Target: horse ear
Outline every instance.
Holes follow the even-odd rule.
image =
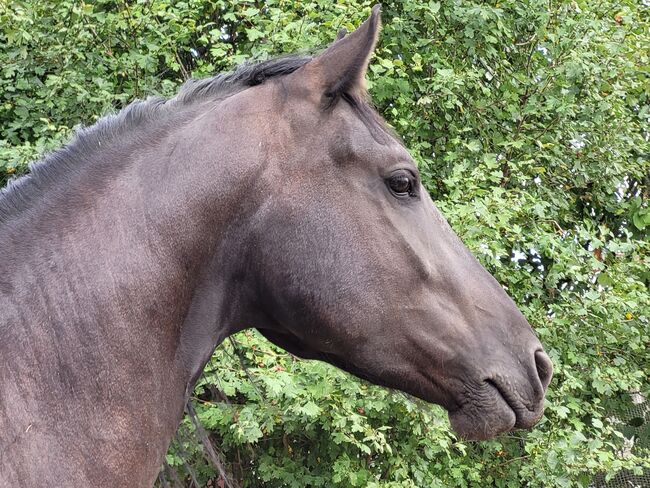
[[[315,84],[322,94],[331,99],[335,99],[343,93],[360,96],[365,95],[365,75],[371,55],[377,42],[380,26],[380,5],[374,5],[370,17],[357,29],[346,37],[344,29],[340,31],[335,41],[321,54],[305,66],[311,82]]]

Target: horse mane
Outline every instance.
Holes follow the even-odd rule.
[[[262,62],[241,64],[231,72],[219,74],[203,79],[191,79],[185,82],[174,98],[150,97],[144,100],[135,100],[117,113],[106,115],[90,126],[78,128],[69,142],[40,159],[29,164],[29,173],[10,180],[5,188],[0,188],[0,224],[8,221],[34,204],[33,200],[46,190],[70,180],[84,168],[90,154],[102,146],[107,147],[111,141],[126,136],[133,137],[134,129],[140,128],[148,122],[168,119],[175,111],[201,101],[224,99],[251,87],[262,84],[269,79],[292,73],[312,59],[309,55],[290,55],[275,58]]]
[[[311,60],[310,56],[291,55],[280,57],[257,63],[244,63],[231,72],[203,79],[190,79],[183,85],[175,99],[184,103],[216,97],[221,97],[227,92],[228,96],[250,87],[262,84],[268,79],[289,74],[297,70]]]

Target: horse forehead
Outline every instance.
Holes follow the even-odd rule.
[[[325,145],[325,149],[335,160],[348,161],[374,161],[378,163],[395,162],[401,161],[412,162],[410,155],[405,147],[388,131],[382,126],[379,118],[371,122],[364,120],[349,107],[345,107],[330,114],[328,122],[313,132],[316,139],[322,141],[318,146]]]
[[[342,142],[339,138],[334,138],[330,140],[331,153],[339,153],[343,150],[350,157],[355,160],[365,161],[382,165],[388,165],[401,163],[414,164],[412,159],[407,149],[394,137],[385,132],[380,133],[381,137],[377,137],[373,132],[381,129],[366,127],[363,123],[360,130],[358,125],[356,130],[352,130]]]
[[[259,85],[250,91],[255,93],[248,101],[253,111],[265,113],[268,117],[265,123],[273,134],[283,134],[296,142],[302,141],[303,149],[309,152],[325,152],[342,155],[347,159],[363,160],[400,161],[413,163],[407,149],[388,131],[383,128],[380,116],[376,114],[377,119],[372,121],[364,120],[352,107],[341,99],[331,111],[325,109],[306,96],[301,96],[291,93],[282,82]]]
[[[380,142],[377,149],[391,159],[397,162],[407,162],[413,164],[413,159],[408,151],[396,138],[391,135],[387,135],[385,142]]]

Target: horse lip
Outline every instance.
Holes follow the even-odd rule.
[[[534,420],[531,424],[530,419],[527,419],[526,411],[532,414],[536,414],[536,409],[531,409],[520,401],[515,398],[515,394],[509,393],[507,389],[496,380],[491,378],[489,378],[484,380],[486,384],[497,392],[497,393],[504,402],[512,411],[516,417],[515,427],[529,426],[535,423]]]
[[[492,379],[484,379],[485,383],[490,387],[496,391],[499,396],[508,406],[515,414],[517,417],[517,411],[518,409],[516,405],[513,405],[512,399],[509,399],[510,395],[505,395],[502,389],[496,381]]]

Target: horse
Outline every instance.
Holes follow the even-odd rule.
[[[257,328],[268,340],[298,357],[324,361],[378,385],[398,389],[445,408],[458,435],[468,439],[488,439],[516,428],[530,428],[540,419],[553,365],[527,321],[500,285],[469,252],[434,205],[406,148],[372,107],[363,80],[381,28],[378,6],[355,32],[339,35],[320,55],[282,57],[255,64],[244,64],[231,73],[186,83],[172,99],[153,98],[133,103],[116,115],[104,117],[32,167],[31,173],[12,182],[0,197],[0,246],[11,259],[0,260],[0,485],[15,487],[67,486],[126,487],[152,486],[194,384],[218,343],[244,328]]]

